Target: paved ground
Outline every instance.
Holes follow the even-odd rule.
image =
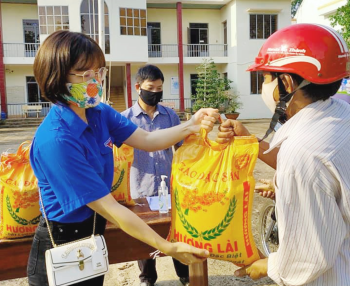
[[[231,263],[210,259],[208,264],[209,274],[209,286],[228,286],[275,285],[271,280],[267,278],[257,281],[253,281],[248,278],[237,278],[232,275],[237,268]],[[106,277],[104,285],[109,286],[134,286],[139,285],[138,278],[139,270],[136,262],[123,263],[111,265],[110,270]],[[23,141],[32,139],[35,132],[35,128],[23,128],[21,129],[0,129],[0,153],[7,151],[14,152]],[[168,257],[157,259],[157,269],[159,278],[157,284],[159,286],[178,286],[182,285],[178,280],[172,265],[172,260]],[[244,120],[244,122],[251,133],[261,136],[265,133],[270,120]],[[273,178],[274,170],[258,160],[254,173],[255,179],[268,178]],[[253,211],[253,217],[252,221],[254,237],[257,241],[258,235],[256,228],[257,217],[259,213],[259,209],[266,199],[256,196],[255,197]],[[0,281],[0,286],[28,286],[27,278]],[[215,139],[217,131],[217,125],[209,137]]]

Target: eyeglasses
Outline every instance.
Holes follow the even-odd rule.
[[[83,77],[83,82],[85,82],[90,80],[93,78],[94,78],[101,82],[104,80],[105,80],[108,69],[104,67],[101,68],[97,70],[99,71],[89,70],[85,71],[83,74],[77,74],[69,73],[69,75],[73,75],[81,77]]]

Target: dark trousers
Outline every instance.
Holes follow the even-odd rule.
[[[149,282],[153,284],[155,283],[158,277],[157,275],[156,268],[156,259],[146,259],[144,260],[138,260],[138,263],[141,273],[139,276],[141,282]],[[174,267],[178,277],[181,278],[188,278],[189,276],[189,268],[188,266],[181,263],[175,259],[173,258]]]
[[[45,251],[53,247],[51,242],[46,224],[44,218],[41,217],[39,225],[35,233],[29,257],[27,268],[28,281],[30,286],[48,286],[48,282],[46,270],[45,257]],[[65,223],[49,222],[55,243],[59,245],[65,243],[90,236],[93,231],[93,216],[88,219],[79,223]],[[89,280],[74,284],[77,286],[103,286],[104,275]],[[103,234],[106,226],[106,220],[97,214],[95,234]]]

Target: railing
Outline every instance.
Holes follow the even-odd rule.
[[[28,103],[25,103],[7,104],[8,118],[24,118],[24,106],[42,106],[42,108],[39,114],[39,117],[45,117],[51,108],[52,104],[51,102],[32,102]],[[36,112],[29,112],[27,117],[36,117]]]
[[[184,44],[183,47],[184,57],[226,57],[227,55],[227,44]]]
[[[183,47],[184,57],[227,57],[227,44],[184,44]],[[178,57],[178,46],[175,44],[148,44],[148,55],[150,58],[163,57]]]
[[[156,57],[178,57],[178,46],[175,44],[149,44],[148,47],[148,56],[153,58]]]
[[[3,46],[4,53],[4,57],[35,57],[38,49],[39,49],[39,43],[4,43]]]
[[[180,99],[178,98],[176,99],[162,99],[162,102],[168,102],[175,103],[175,111],[179,111],[180,109]],[[185,98],[184,101],[185,108],[185,112],[192,112],[192,102],[191,98]],[[136,100],[132,100],[132,104],[134,104],[138,101]]]

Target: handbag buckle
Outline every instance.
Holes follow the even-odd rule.
[[[80,258],[84,258],[84,255],[80,249],[77,251],[77,258],[80,259]],[[79,263],[79,268],[81,271],[84,270],[84,260],[80,260]]]

